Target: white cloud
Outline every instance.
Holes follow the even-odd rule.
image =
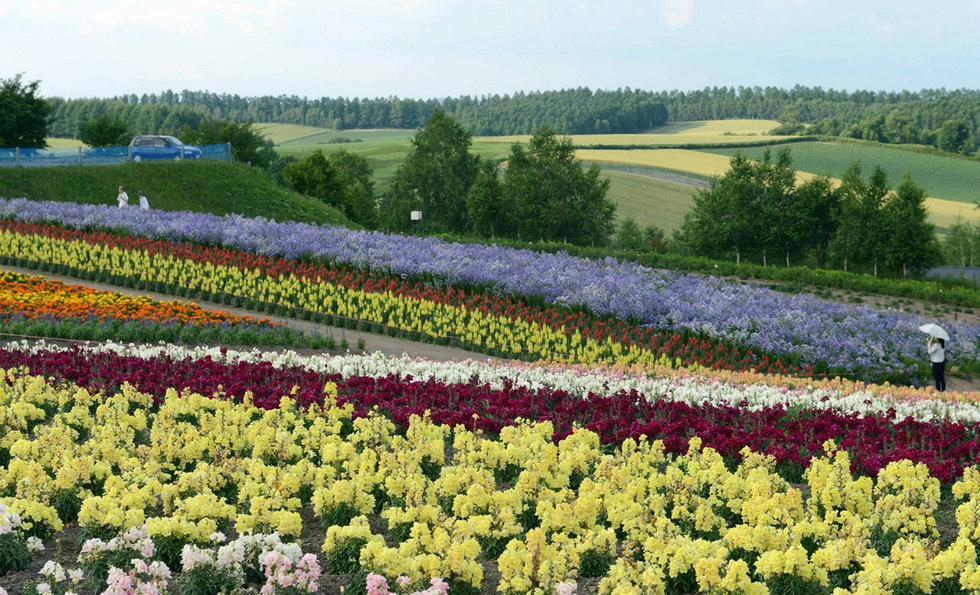
[[[663,5],[663,18],[665,23],[671,27],[682,27],[688,24],[692,20],[694,8],[693,0],[664,0]]]
[[[874,25],[873,30],[876,37],[887,39],[895,37],[899,31],[898,27],[893,22],[887,21],[883,21]]]

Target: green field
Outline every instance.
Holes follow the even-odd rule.
[[[789,146],[793,160],[793,166],[798,170],[840,178],[845,169],[857,159],[861,162],[865,177],[869,176],[875,165],[879,165],[887,172],[892,186],[896,187],[905,172],[910,172],[913,179],[926,189],[927,196],[960,202],[975,203],[980,196],[980,162],[972,160],[917,153],[895,149],[843,143],[805,142]],[[705,149],[706,152],[731,156],[738,150],[749,159],[759,159],[765,148],[752,147],[740,149]]]
[[[611,180],[608,198],[617,204],[617,222],[629,217],[635,220],[641,228],[653,225],[666,231],[668,236],[675,230],[680,228],[684,217],[693,204],[693,194],[697,189],[689,185],[659,179],[633,173],[604,169],[602,176]]]

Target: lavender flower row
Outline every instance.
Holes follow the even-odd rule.
[[[917,330],[922,323],[934,321],[906,311],[832,302],[805,295],[787,295],[764,288],[701,275],[664,272],[611,258],[597,260],[504,247],[454,243],[439,240],[292,222],[285,223],[236,215],[219,216],[201,213],[156,211],[142,212],[99,205],[0,199],[0,216],[25,221],[54,221],[74,227],[100,226],[125,229],[134,234],[177,241],[192,241],[289,258],[308,256],[335,260],[405,276],[426,273],[450,283],[486,285],[503,294],[540,296],[548,303],[585,306],[595,313],[627,317],[658,327],[696,332],[771,353],[789,353],[798,356],[804,365],[825,361],[831,368],[850,370],[894,370],[911,361],[926,361],[925,336]],[[943,323],[950,333],[958,358],[976,360],[980,325],[961,323]]]

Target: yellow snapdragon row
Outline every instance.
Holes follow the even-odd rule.
[[[15,234],[8,231],[0,234],[0,255],[15,256],[29,260],[68,266],[87,272],[107,272],[136,279],[146,283],[162,283],[214,294],[224,293],[287,307],[297,308],[323,315],[336,315],[436,337],[453,337],[462,343],[513,352],[521,352],[557,361],[592,363],[604,361],[666,366],[679,365],[665,354],[660,356],[636,345],[626,345],[609,339],[599,340],[517,318],[499,316],[460,306],[398,296],[390,292],[368,292],[290,275],[279,277],[266,276],[257,269],[247,270],[208,262],[198,263],[191,260],[84,242]]]
[[[419,585],[434,576],[480,588],[484,580],[481,558],[496,557],[502,593],[552,593],[559,584],[580,578],[597,559],[610,565],[598,585],[601,593],[669,592],[764,593],[771,587],[833,593],[876,593],[915,588],[925,592],[954,586],[967,592],[980,593],[980,468],[968,468],[955,486],[957,535],[941,546],[936,519],[940,487],[923,466],[903,461],[890,464],[874,479],[852,477],[850,455],[829,442],[804,474],[805,485],[790,485],[777,474],[774,458],[745,450],[737,466],[693,438],[685,455],[668,455],[661,441],[627,440],[613,452],[601,452],[596,434],[581,429],[555,444],[551,423],[517,422],[492,439],[477,432],[437,425],[426,416],[414,416],[404,434],[381,414],[352,420],[352,407],[336,407],[336,386],[325,386],[325,405],[302,412],[288,396],[272,411],[200,395],[171,393],[156,410],[148,397],[126,387],[109,396],[49,385],[42,379],[4,371],[0,389],[0,435],[18,434],[8,447],[9,463],[0,468],[0,496],[36,526],[60,531],[54,505],[67,491],[79,500],[78,522],[88,533],[110,535],[145,524],[151,537],[203,544],[213,531],[232,526],[240,533],[276,531],[295,538],[303,531],[301,511],[308,506],[331,525],[320,548],[328,558],[350,539],[363,540],[357,560],[361,570],[391,576],[406,575]],[[386,519],[394,547],[370,529],[369,514]],[[71,442],[53,436],[55,428],[64,429]]]

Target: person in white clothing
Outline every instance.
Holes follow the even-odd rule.
[[[118,207],[121,208],[128,206],[129,202],[129,198],[123,187],[124,186],[118,186],[118,193],[117,197]]]
[[[926,341],[932,367],[932,373],[935,383],[936,389],[941,392],[944,392],[946,387],[945,378],[945,350],[946,344],[943,338],[931,337]]]
[[[142,191],[138,191],[139,205],[140,210],[149,210],[148,198],[144,195]]]

